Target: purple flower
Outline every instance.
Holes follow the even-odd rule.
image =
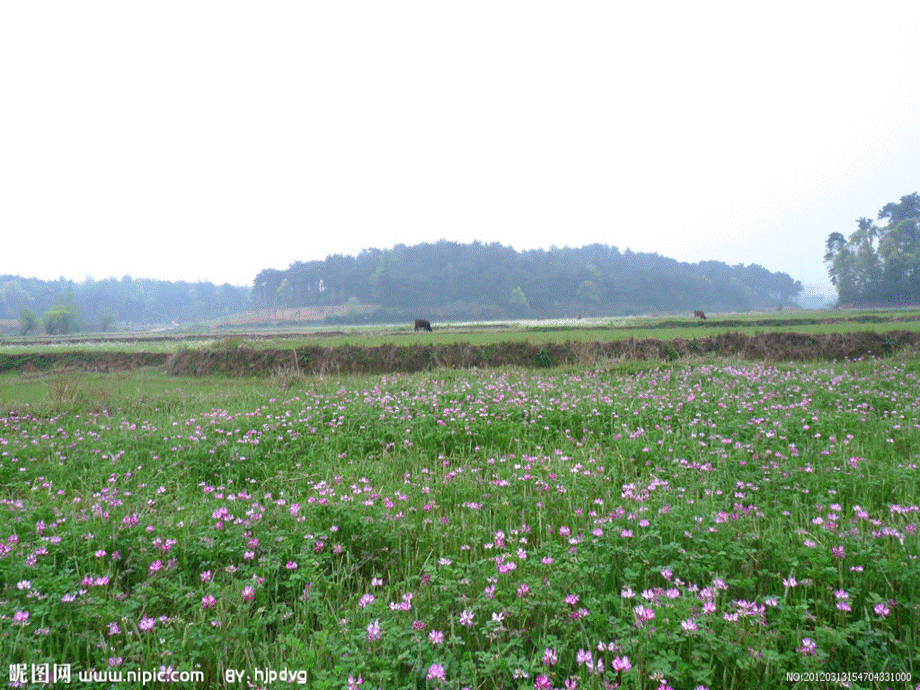
[[[615,657],[612,663],[613,670],[618,672],[631,670],[631,664],[629,658],[625,656],[621,657]]]
[[[154,627],[155,623],[155,619],[151,617],[142,617],[142,618],[138,625],[140,631],[149,631]]]
[[[552,690],[551,682],[548,676],[544,675],[539,675],[536,679],[534,683],[534,690]]]
[[[556,651],[550,648],[546,648],[543,655],[542,663],[547,666],[552,666],[556,664],[557,660],[557,656]]]
[[[810,655],[812,656],[816,654],[817,647],[816,643],[809,638],[804,638],[800,647],[796,651],[804,655]]]
[[[427,672],[426,678],[429,680],[433,680],[435,679],[443,681],[445,680],[446,676],[444,668],[441,664],[432,664],[429,668]]]
[[[634,612],[636,620],[636,627],[644,627],[645,623],[655,618],[655,613],[653,609],[639,605],[634,608]]]
[[[379,619],[378,619],[367,625],[367,641],[373,641],[380,640],[382,636],[382,633],[379,622]]]

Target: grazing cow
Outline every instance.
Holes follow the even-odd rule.
[[[416,332],[420,330],[426,330],[430,332],[433,330],[429,321],[422,319],[415,320],[414,329]]]
[[[694,317],[697,317],[703,320],[706,320],[706,317],[703,311],[699,310],[695,310],[694,313]]]

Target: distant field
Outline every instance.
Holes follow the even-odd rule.
[[[414,332],[411,324],[324,327],[307,325],[302,329],[277,329],[237,331],[132,333],[128,334],[83,334],[59,338],[35,337],[11,337],[0,340],[0,354],[75,350],[84,351],[173,353],[178,347],[205,348],[230,340],[243,342],[254,349],[289,348],[311,345],[333,347],[345,345],[363,346],[466,343],[476,346],[508,342],[525,342],[534,344],[591,341],[606,342],[628,338],[669,340],[701,338],[727,332],[755,335],[770,332],[818,334],[822,333],[883,332],[894,330],[920,331],[920,310],[847,312],[821,311],[778,313],[712,315],[705,321],[670,316],[657,318],[630,317],[575,320],[519,321],[436,324],[434,332]]]

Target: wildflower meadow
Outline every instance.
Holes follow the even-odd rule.
[[[235,688],[304,686],[321,689],[666,689],[789,687],[920,688],[920,536],[920,362],[905,358],[814,364],[768,364],[733,361],[595,370],[475,370],[349,378],[303,378],[285,386],[255,385],[243,394],[206,397],[175,389],[109,409],[21,407],[0,419],[0,668],[9,687],[32,687],[34,670],[70,666],[70,687],[125,687],[114,674],[136,669],[160,670],[162,685]]]

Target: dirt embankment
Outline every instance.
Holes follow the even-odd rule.
[[[548,367],[567,364],[592,365],[609,359],[672,360],[694,356],[739,357],[752,360],[775,361],[839,360],[886,356],[903,349],[920,349],[920,332],[893,331],[882,334],[871,332],[813,335],[789,333],[770,333],[748,336],[738,333],[729,333],[690,340],[631,339],[606,342],[575,342],[536,344],[521,342],[508,342],[489,345],[474,345],[468,343],[363,347],[350,345],[327,348],[315,346],[281,350],[255,350],[244,347],[220,350],[180,350],[168,360],[167,371],[174,375],[201,376],[215,374],[232,376],[265,375],[284,370],[300,371],[306,374],[370,374],[423,371],[439,368],[485,368],[501,366]]]
[[[317,345],[286,349],[255,349],[244,346],[220,345],[202,349],[181,348],[175,353],[62,352],[13,355],[0,354],[0,371],[21,371],[32,372],[63,368],[102,372],[119,371],[143,367],[163,367],[169,374],[189,376],[266,376],[282,371],[294,371],[306,374],[370,374],[423,371],[439,368],[485,368],[502,366],[547,367],[576,364],[588,366],[612,359],[671,361],[694,356],[739,357],[750,360],[777,361],[838,360],[885,356],[904,349],[920,350],[920,332],[891,331],[884,333],[866,332],[821,334],[767,333],[749,336],[738,333],[727,333],[688,340],[629,339],[604,342],[573,342],[536,344],[517,342],[477,345],[467,343],[324,347]]]
[[[75,369],[100,372],[121,371],[144,367],[156,367],[165,366],[171,356],[167,353],[146,353],[68,351],[66,352],[40,352],[16,355],[0,354],[0,372],[12,371],[35,372],[57,369]]]

